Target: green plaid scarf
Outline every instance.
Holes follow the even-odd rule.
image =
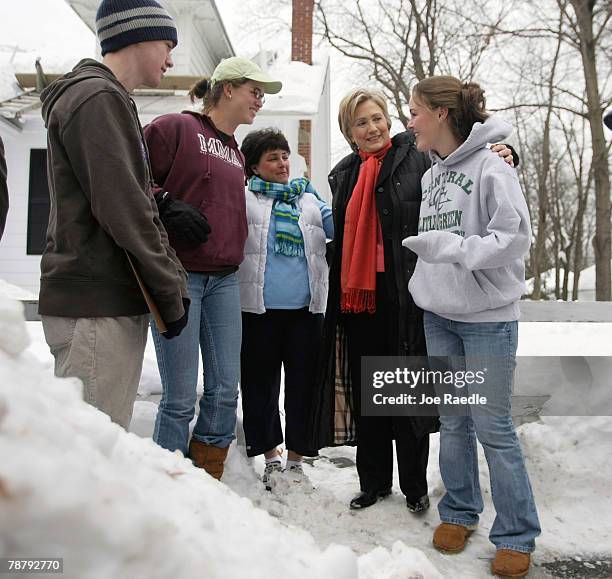
[[[274,216],[276,229],[274,250],[275,254],[281,254],[292,257],[304,256],[304,241],[298,222],[301,212],[297,202],[304,192],[312,193],[319,198],[309,180],[305,178],[292,179],[287,185],[283,184],[265,181],[255,175],[249,179],[248,187],[250,191],[263,194],[274,199],[272,214]]]

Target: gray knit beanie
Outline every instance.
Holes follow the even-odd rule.
[[[96,15],[96,31],[100,42],[102,56],[109,52],[115,52],[127,46],[142,42],[160,40],[169,40],[176,46],[178,42],[177,29],[171,16],[156,0],[102,0]]]

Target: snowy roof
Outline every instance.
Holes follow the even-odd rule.
[[[23,92],[22,88],[19,85],[15,76],[15,69],[11,64],[0,66],[0,101],[3,101],[19,95]]]
[[[326,78],[329,72],[329,57],[325,56],[322,62],[311,65],[302,62],[292,61],[282,65],[278,65],[268,71],[271,76],[282,81],[283,87],[279,94],[266,96],[266,104],[261,114],[285,114],[314,115],[318,112],[320,99],[324,89]]]

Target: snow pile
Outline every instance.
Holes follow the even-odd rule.
[[[270,577],[270,564],[279,575],[356,577],[372,579],[460,577],[464,579],[490,577],[489,567],[494,551],[487,537],[494,515],[486,462],[479,448],[480,478],[486,508],[465,552],[449,558],[431,547],[431,535],[439,520],[435,507],[417,518],[407,512],[395,470],[393,495],[364,512],[348,510],[348,503],[359,488],[352,447],[322,449],[320,458],[304,467],[316,490],[310,492],[286,485],[268,494],[261,483],[262,457],[247,459],[242,446],[231,446],[222,485],[192,467],[190,463],[110,424],[107,418],[80,401],[78,382],[51,378],[53,363],[39,323],[27,323],[31,344],[21,353],[25,340],[19,305],[0,299],[0,335],[13,336],[0,347],[0,511],[0,555],[66,556],[66,577],[195,577]],[[518,428],[543,528],[534,557],[534,577],[542,562],[568,556],[612,558],[612,465],[607,456],[612,445],[611,417],[547,417]],[[521,323],[519,355],[611,356],[611,324],[563,324]],[[160,385],[153,345],[149,337],[140,393],[130,431],[144,437],[151,437]],[[439,436],[432,436],[428,477],[433,506],[444,494],[438,467]]]
[[[1,469],[2,555],[64,556],[66,574],[71,577],[202,577],[237,577],[247,568],[251,577],[267,576],[267,554],[280,550],[293,556],[279,558],[274,564],[280,576],[309,577],[355,577],[357,560],[347,548],[333,546],[321,553],[310,536],[296,529],[285,528],[179,456],[163,451],[150,441],[128,434],[81,400],[79,381],[55,379],[41,372],[37,365],[12,348],[12,356],[6,351],[0,352],[2,392],[0,396],[0,454],[5,457]],[[12,322],[2,315],[4,325]],[[2,300],[2,314],[8,309]]]
[[[568,416],[554,417],[542,417],[541,422],[524,425],[518,430],[525,455],[544,534],[537,541],[538,551],[543,550],[563,558],[572,553],[591,553],[610,557],[612,541],[612,486],[612,463],[608,457],[612,444],[612,421],[609,416],[594,417]]]
[[[68,578],[210,578],[259,577],[326,578],[331,579],[401,577],[437,578],[441,577],[422,552],[397,544],[391,552],[379,548],[359,561],[349,548],[333,545],[321,550],[308,533],[279,522],[178,455],[159,449],[150,439],[142,439],[111,423],[107,417],[81,400],[81,384],[77,379],[57,379],[26,349],[26,324],[17,315],[20,305],[0,297],[0,333],[18,338],[0,343],[0,477],[0,556],[64,557],[64,575]],[[246,471],[260,485],[252,469],[239,467],[248,460],[240,453],[233,452],[234,476]]]
[[[407,547],[402,541],[398,541],[393,544],[391,552],[381,547],[360,558],[360,576],[366,576],[378,579],[388,578],[393,579],[405,578],[410,579],[423,579],[429,577],[442,579],[443,576],[436,571],[423,552],[417,549]]]
[[[0,297],[0,353],[4,351],[7,355],[15,356],[24,351],[30,345],[30,339],[24,322],[23,324],[23,307],[20,302],[12,300],[4,299]]]
[[[10,298],[14,300],[36,300],[37,296],[31,292],[21,287],[12,284],[0,278],[0,297]]]

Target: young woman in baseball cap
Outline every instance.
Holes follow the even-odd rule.
[[[154,431],[154,439],[159,445],[172,451],[178,449],[215,478],[220,479],[230,443],[234,438],[240,369],[241,317],[240,297],[236,273],[243,258],[247,231],[244,158],[233,135],[239,124],[252,124],[264,102],[265,94],[279,93],[282,83],[273,79],[252,62],[239,56],[223,60],[215,69],[210,79],[202,79],[190,91],[191,100],[203,99],[203,110],[162,115],[145,128],[160,214],[172,245],[188,273],[188,289],[191,300],[189,323],[179,338],[170,342],[162,339],[154,327],[153,334],[163,389]],[[204,392],[199,403],[199,416],[189,442],[189,425],[194,415],[200,350],[204,368]]]

